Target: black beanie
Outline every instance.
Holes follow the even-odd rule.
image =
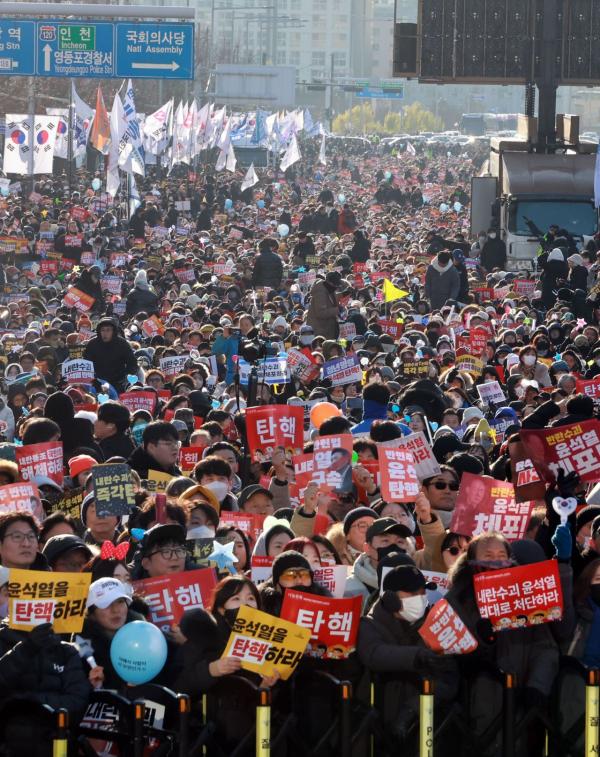
[[[278,585],[282,573],[291,568],[303,568],[308,570],[312,573],[310,565],[305,557],[300,552],[293,550],[281,552],[275,559],[274,558],[272,572],[273,584]]]
[[[566,404],[566,409],[569,414],[582,415],[591,418],[594,413],[594,401],[591,397],[580,394],[569,398]]]
[[[594,520],[598,516],[600,516],[600,506],[596,505],[588,505],[580,510],[575,517],[575,522],[576,534],[587,524]]]
[[[484,475],[484,466],[480,459],[474,455],[462,452],[452,455],[446,462],[446,464],[452,467],[456,472],[460,479],[464,473],[470,473],[476,475]]]
[[[343,525],[343,533],[347,536],[353,523],[357,520],[363,517],[372,517],[377,520],[378,516],[377,513],[370,507],[362,506],[364,507],[358,507],[349,511],[344,518]]]

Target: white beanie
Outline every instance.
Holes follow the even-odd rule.
[[[147,277],[147,273],[145,269],[139,269],[136,273],[134,280],[134,286],[141,287],[139,288],[144,288],[148,286]]]

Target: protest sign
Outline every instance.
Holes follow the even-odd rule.
[[[404,324],[395,321],[378,318],[377,322],[380,326],[382,330],[382,333],[390,335],[394,340],[399,338],[402,334],[404,329]]]
[[[478,302],[491,301],[494,299],[494,289],[491,287],[480,287],[473,290],[475,294]]]
[[[480,375],[484,367],[481,358],[469,352],[466,349],[462,348],[456,351],[456,355],[455,368],[459,371],[464,371],[476,376]]]
[[[292,376],[297,378],[304,383],[309,383],[319,377],[320,373],[320,366],[314,362],[314,358],[299,350],[293,348],[288,350],[287,355],[287,364]]]
[[[313,578],[314,582],[325,588],[336,598],[342,598],[344,595],[348,572],[348,567],[345,565],[329,565],[313,569]]]
[[[540,478],[521,441],[509,441],[508,446],[508,450],[511,469],[511,480],[515,487],[515,498],[517,502],[523,502],[538,499],[543,499],[545,494],[546,488],[545,484]]]
[[[287,366],[286,357],[282,356],[276,357],[269,357],[258,362],[257,369],[258,381],[269,385],[289,383],[289,379]],[[242,358],[238,358],[238,363],[240,379],[240,383],[245,386],[247,385],[252,365]]]
[[[510,417],[500,417],[489,420],[490,427],[494,432],[496,436],[496,442],[499,444],[503,442],[506,431],[511,427],[520,427],[519,422]]]
[[[316,281],[317,271],[313,269],[311,270],[298,273],[298,285],[303,289],[307,289],[311,287]]]
[[[152,316],[143,322],[141,328],[145,335],[151,338],[156,335],[160,335],[164,333],[165,329],[164,325],[156,315],[152,315]]]
[[[266,515],[241,512],[223,511],[220,514],[220,527],[228,526],[238,528],[248,537],[251,543],[255,543],[262,532],[263,523]]]
[[[474,536],[487,531],[499,531],[510,541],[524,538],[536,502],[526,502],[516,503],[515,498],[514,487],[512,483],[466,472],[462,475],[459,491],[453,512],[450,528],[452,532],[468,536]]]
[[[352,476],[352,452],[353,438],[351,434],[341,434],[336,436],[316,437],[312,453],[293,456],[296,483],[300,486],[300,495],[303,496],[303,491],[310,481],[314,481],[321,487],[338,491],[350,491],[353,485]]]
[[[382,443],[385,447],[396,448],[404,448],[412,453],[416,473],[419,481],[440,474],[441,470],[424,432],[419,431],[397,439]]]
[[[481,356],[485,351],[489,336],[487,330],[480,328],[474,328],[458,336],[456,340],[456,345],[457,349],[462,349],[467,353],[477,356]]]
[[[251,579],[256,584],[262,583],[270,578],[272,574],[272,567],[274,558],[266,555],[253,555],[251,558]]]
[[[83,312],[89,311],[96,299],[74,287],[70,287],[63,298],[64,304],[68,307],[75,307],[78,311]]]
[[[524,279],[514,279],[512,286],[513,290],[521,297],[531,298],[535,290],[536,286],[536,282],[532,280]]]
[[[272,676],[276,669],[282,680],[287,680],[295,670],[310,640],[310,630],[247,606],[242,606],[239,610],[230,636],[222,657],[234,657],[241,660],[242,668],[266,676]]]
[[[563,602],[558,563],[554,559],[511,568],[488,571],[474,575],[474,586],[477,604],[481,617],[490,619],[495,630],[500,630],[530,626],[562,619]]]
[[[92,466],[91,470],[96,511],[98,517],[129,515],[135,503],[132,474],[129,465],[125,463],[111,463]]]
[[[128,392],[122,393],[119,396],[119,402],[129,409],[132,414],[138,410],[145,410],[153,415],[156,404],[156,394],[151,391],[132,391]]]
[[[120,295],[121,293],[122,278],[119,276],[110,275],[106,275],[101,277],[101,286],[103,290],[107,290],[110,294]]]
[[[339,339],[352,340],[356,335],[356,325],[352,322],[348,322],[346,323],[341,323],[339,327]]]
[[[412,453],[407,449],[391,448],[378,443],[378,458],[380,466],[381,486],[381,497],[386,502],[410,502],[414,501],[419,492],[420,488]]]
[[[174,476],[163,472],[149,469],[148,474],[148,481],[153,482],[154,486],[154,491],[159,492],[164,492],[169,482]]]
[[[195,447],[182,447],[179,451],[179,465],[183,472],[187,472],[192,471],[195,466],[202,458],[202,454],[205,448],[205,447],[193,446]]]
[[[424,622],[418,631],[428,647],[436,653],[447,654],[467,654],[473,652],[478,646],[477,641],[451,606],[445,599],[441,599],[431,608]]]
[[[9,596],[9,628],[22,631],[29,631],[41,624],[52,623],[54,632],[58,634],[80,632],[83,626],[88,592],[91,581],[91,573],[69,573],[23,570],[11,568],[9,572],[8,590]]]
[[[498,381],[486,381],[485,383],[479,384],[476,387],[477,391],[482,402],[488,405],[496,404],[501,405],[506,402],[506,398],[502,390]]]
[[[323,377],[331,381],[332,386],[339,386],[362,381],[363,373],[357,354],[328,361],[323,364]]]
[[[149,605],[152,623],[164,631],[179,623],[183,614],[186,610],[206,608],[209,604],[213,590],[217,583],[214,568],[202,568],[197,570],[178,572],[131,582],[135,593],[141,595]]]
[[[324,659],[346,659],[355,649],[361,610],[362,596],[356,596],[349,598],[332,598],[316,596],[293,590],[288,588],[285,592],[280,617],[310,630],[311,636],[307,651],[308,656]]]
[[[246,412],[246,424],[249,449],[253,460],[261,462],[269,461],[272,457],[274,449],[281,448],[287,452],[297,454],[302,450],[304,439],[304,411],[302,407],[285,405],[268,405],[257,407],[249,407]]]
[[[576,391],[592,398],[596,404],[600,402],[600,376],[597,376],[589,380],[576,380]]]
[[[69,384],[91,384],[94,380],[95,376],[94,365],[92,361],[83,359],[74,359],[63,362],[61,369],[62,378]]]
[[[126,267],[127,263],[127,254],[123,252],[115,252],[110,254],[110,266],[113,267],[122,268]]]
[[[159,360],[159,365],[160,369],[164,374],[166,378],[173,378],[184,370],[186,365],[190,359],[190,354],[185,354],[183,355],[179,355],[164,357]]]
[[[69,490],[52,506],[51,511],[54,512],[60,511],[72,516],[76,519],[80,518],[82,504],[85,492],[83,487]]]
[[[195,272],[193,268],[177,268],[172,271],[181,283],[188,283],[196,280]]]
[[[188,531],[186,542],[186,548],[190,557],[198,567],[209,567],[209,558],[214,549],[214,540],[212,537],[200,538],[190,538],[193,532],[193,528],[192,531]]]
[[[31,481],[37,476],[45,476],[50,478],[62,487],[63,483],[63,446],[61,442],[47,442],[38,444],[26,445],[16,448],[16,459],[22,479],[26,481]]]
[[[401,366],[402,374],[405,378],[415,378],[413,379],[425,378],[428,376],[429,366],[429,361],[426,359],[419,359],[403,362]]]
[[[12,512],[27,512],[31,514],[41,522],[46,516],[39,495],[38,487],[31,483],[15,483],[6,485],[0,486],[0,515]]]
[[[448,574],[435,571],[422,570],[423,575],[428,583],[435,584],[435,588],[430,589],[427,587],[426,592],[431,605],[436,602],[448,592],[449,586],[449,581]],[[383,581],[383,574],[382,576],[382,583]]]
[[[548,483],[554,482],[561,468],[567,474],[573,471],[577,472],[582,482],[600,482],[600,421],[595,419],[547,429],[521,429],[519,433],[522,443],[541,479]]]

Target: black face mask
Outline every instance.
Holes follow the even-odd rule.
[[[233,627],[239,611],[239,607],[234,609],[224,609],[224,615],[225,619],[229,626]]]
[[[596,605],[600,606],[600,584],[592,584],[590,587],[590,597]]]
[[[381,547],[376,549],[378,562],[380,562],[386,557],[390,554],[400,552],[407,552],[397,544],[392,544],[386,547]]]

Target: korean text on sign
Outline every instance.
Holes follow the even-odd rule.
[[[99,517],[104,517],[108,515],[114,515],[119,516],[128,515],[135,504],[133,481],[130,467],[125,463],[113,463],[93,466],[91,470],[92,474],[96,511]]]
[[[91,573],[63,573],[10,569],[8,585],[9,597],[9,627],[16,630],[28,631],[41,624],[52,623],[55,633],[78,633],[82,630],[86,607],[87,595],[91,580]]]
[[[381,491],[383,500],[389,502],[409,502],[414,500],[419,492],[419,484],[415,468],[413,456],[410,450],[391,448],[378,444],[378,458],[380,463],[381,479]]]
[[[477,641],[451,606],[445,599],[441,599],[430,610],[423,625],[417,630],[429,648],[438,653],[447,654],[466,654],[475,650],[478,645]]]
[[[222,657],[235,657],[241,660],[242,668],[269,677],[277,670],[282,680],[288,680],[300,661],[309,642],[311,634],[310,630],[247,606],[242,606],[239,611],[226,647]]]
[[[281,612],[281,617],[309,629],[311,633],[311,640],[307,653],[311,656],[333,659],[347,658],[355,649],[362,600],[360,596],[342,599],[319,597],[292,590],[286,590]]]
[[[482,617],[490,619],[495,630],[500,630],[530,626],[562,619],[563,601],[558,565],[554,559],[513,568],[489,571],[475,575],[474,584],[477,606]]]
[[[537,430],[525,429],[520,430],[520,437],[523,444],[541,478],[547,482],[553,482],[561,469],[567,474],[573,471],[578,473],[582,481],[587,483],[600,481],[600,422],[595,419],[548,429]]]
[[[297,453],[301,450],[303,445],[304,411],[302,407],[298,407],[283,405],[269,405],[265,406],[247,408],[246,419],[249,447],[253,459],[261,461],[270,460],[274,449],[278,447]]]
[[[63,447],[61,442],[46,442],[38,444],[26,445],[16,449],[16,459],[22,479],[27,481],[32,480],[38,475],[47,476],[62,487],[63,481]]]
[[[74,384],[80,383],[85,384],[89,384],[93,382],[95,375],[93,362],[88,360],[79,359],[65,361],[62,365],[61,370],[62,377],[67,383]]]
[[[133,583],[134,592],[142,596],[149,605],[152,623],[162,630],[168,630],[174,625],[178,624],[184,612],[190,609],[201,609],[208,606],[212,592],[216,584],[215,571],[211,568],[203,568],[198,570],[188,571],[135,581]]]

